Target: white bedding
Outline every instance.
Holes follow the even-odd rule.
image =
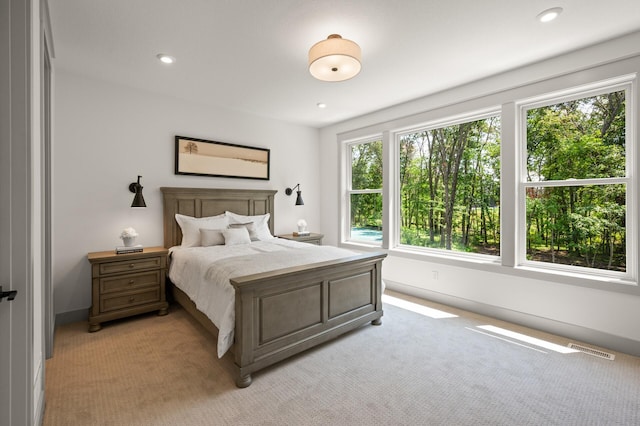
[[[169,276],[173,283],[189,296],[199,310],[205,314],[219,330],[217,347],[218,357],[222,357],[233,344],[235,320],[235,291],[229,280],[231,278],[294,266],[331,260],[355,255],[355,252],[330,246],[318,246],[277,238],[266,241],[257,241],[247,244],[229,246],[221,245],[205,247],[172,247],[171,252],[171,263]]]

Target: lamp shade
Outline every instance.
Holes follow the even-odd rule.
[[[136,191],[131,207],[146,207],[146,204],[142,193],[142,189],[139,190],[141,191]]]
[[[284,193],[288,196],[292,195],[293,191],[296,190],[297,194],[295,205],[297,206],[304,205],[304,202],[301,195],[300,184],[298,183],[297,185],[292,188],[286,188]]]
[[[146,207],[146,205],[142,192],[143,187],[140,183],[141,176],[138,176],[137,182],[134,182],[129,185],[129,190],[134,193],[135,193],[133,201],[130,207]]]
[[[323,81],[337,82],[346,80],[352,78],[360,72],[361,68],[361,50],[358,44],[348,39],[343,39],[339,34],[331,34],[328,38],[313,45],[309,51],[309,72],[316,78]]]

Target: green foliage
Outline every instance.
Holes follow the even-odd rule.
[[[374,141],[374,142],[355,144],[351,146],[352,164],[352,189],[375,189],[382,188],[382,181],[383,177],[382,172],[382,141]]]
[[[527,117],[527,169],[529,181],[619,177],[625,175],[624,92],[615,92],[607,95],[601,95],[529,110]]]
[[[527,238],[528,258],[547,262],[560,263],[602,269],[625,271],[625,206],[626,188],[621,184],[598,185],[580,185],[580,179],[621,177],[625,175],[625,109],[624,92],[620,91],[529,110],[527,117],[527,175],[529,181],[568,180],[567,186],[531,188],[527,191]]]
[[[352,189],[356,190],[377,189],[382,188],[382,167],[383,163],[382,158],[382,141],[375,141],[372,142],[351,145],[352,166]],[[382,195],[378,193],[351,194],[351,221],[352,227],[382,228]]]
[[[499,255],[499,234],[500,154],[500,133],[499,116],[435,129],[428,129],[402,136],[400,143],[401,233],[401,243],[415,246],[443,248],[449,250],[468,252],[486,252]]]
[[[580,183],[581,179],[625,177],[625,103],[624,90],[528,110],[526,130],[526,174],[528,182],[567,181],[559,186],[528,187],[526,191],[526,212],[527,258],[534,260],[624,271],[626,255],[625,211],[626,187],[620,184],[585,185]],[[402,135],[399,142],[400,227],[402,244],[458,251],[500,255],[500,116],[495,117],[432,129],[428,128]],[[352,190],[378,189],[382,188],[382,141],[352,145]],[[351,197],[351,227],[382,228],[382,197],[380,193],[354,193]]]

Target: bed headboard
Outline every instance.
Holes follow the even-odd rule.
[[[181,244],[182,238],[181,230],[174,218],[176,213],[197,217],[203,217],[212,216],[223,213],[228,210],[241,215],[257,215],[270,213],[269,228],[272,234],[274,233],[274,196],[277,190],[257,190],[235,189],[161,187],[163,198],[164,247],[168,248]]]

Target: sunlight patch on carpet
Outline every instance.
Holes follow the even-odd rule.
[[[483,330],[510,338],[547,349],[553,351],[564,354],[580,352],[577,350],[569,347],[556,344],[547,341],[522,334],[491,325],[477,326]]]
[[[515,345],[529,349],[541,353],[547,354],[549,353],[540,349],[513,341],[513,340],[508,339],[486,332],[473,328],[469,327],[465,327],[465,329],[496,339]]]
[[[451,318],[455,318],[459,316],[447,312],[431,308],[387,295],[382,295],[382,299],[383,303],[387,303],[394,306],[436,319]]]

